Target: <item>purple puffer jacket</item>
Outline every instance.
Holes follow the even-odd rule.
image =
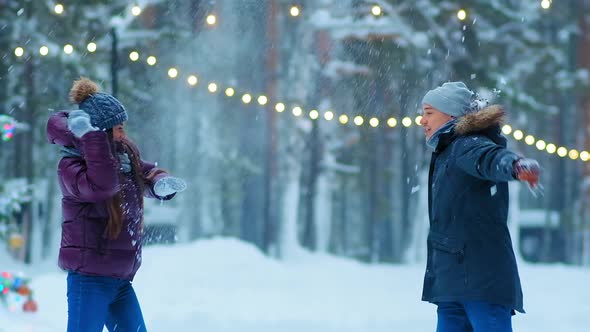
[[[83,157],[63,157],[58,164],[58,179],[63,196],[62,201],[62,210],[63,216],[61,245],[58,264],[62,269],[88,275],[105,276],[128,280],[133,280],[134,276],[141,264],[141,254],[143,206],[138,186],[135,182],[132,174],[123,174],[119,172],[119,162],[113,157],[106,133],[101,131],[89,132],[79,139],[67,128],[67,112],[57,112],[50,117],[47,124],[47,136],[50,143],[63,146],[74,147],[80,151]],[[123,223],[121,232],[117,239],[112,240],[107,237],[106,228],[109,216],[105,201],[120,191],[122,195],[123,215]],[[156,168],[153,164],[141,161],[143,174],[157,174],[151,183],[146,183],[143,196],[161,199],[169,199],[174,196],[158,197],[153,191],[153,184],[158,180],[168,175],[165,171]]]

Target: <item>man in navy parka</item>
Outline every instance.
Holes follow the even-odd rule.
[[[422,100],[423,116],[421,120],[427,143],[433,150],[430,166],[428,203],[430,227],[427,246],[428,252],[422,299],[437,305],[437,332],[487,331],[502,332],[511,331],[511,317],[514,311],[524,312],[522,291],[515,257],[507,224],[508,206],[508,181],[518,180],[525,181],[532,187],[538,186],[539,166],[535,160],[520,157],[506,148],[506,140],[502,135],[500,126],[504,117],[504,110],[498,105],[488,105],[481,100],[461,82],[449,82],[428,92]]]

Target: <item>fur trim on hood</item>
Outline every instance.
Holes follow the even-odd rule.
[[[455,133],[459,135],[465,135],[484,130],[494,126],[500,126],[504,123],[505,117],[505,112],[502,106],[497,104],[488,106],[477,112],[467,114],[459,119],[455,127]]]

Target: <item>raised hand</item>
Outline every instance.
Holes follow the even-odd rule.
[[[90,117],[85,111],[81,110],[75,110],[68,113],[68,121],[67,119],[69,129],[76,137],[80,138],[84,135],[89,132],[98,130],[98,128],[92,126],[90,121]]]

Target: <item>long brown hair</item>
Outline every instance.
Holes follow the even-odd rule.
[[[107,133],[111,144],[111,149],[113,156],[118,163],[119,159],[118,153],[127,153],[131,162],[132,171],[136,187],[138,191],[138,196],[140,199],[140,208],[143,208],[143,195],[146,179],[143,174],[140,159],[139,151],[136,145],[130,140],[126,138],[123,139],[119,142],[114,142],[112,129],[108,129]],[[122,196],[120,190],[116,195],[107,201],[107,208],[109,215],[106,231],[109,239],[115,239],[119,236],[123,226],[123,219]],[[119,178],[123,175],[119,174]]]

